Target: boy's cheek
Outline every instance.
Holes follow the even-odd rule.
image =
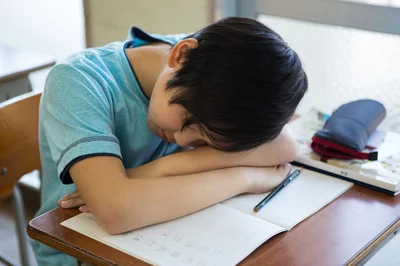
[[[197,140],[193,142],[188,145],[187,146],[195,148],[201,146],[205,146],[207,143],[203,140]]]

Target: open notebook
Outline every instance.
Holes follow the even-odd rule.
[[[109,235],[97,224],[95,218],[90,214],[80,214],[60,224],[154,265],[172,265],[176,266],[191,265],[197,266],[214,265],[236,265],[245,258],[264,242],[275,235],[288,230],[316,212],[350,188],[352,183],[315,172],[303,169],[300,175],[269,202],[257,213],[253,213],[253,207],[266,196],[266,194],[252,195],[245,194],[230,199],[187,216],[171,221],[143,228],[119,235]]]

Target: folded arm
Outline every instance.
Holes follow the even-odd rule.
[[[235,152],[222,152],[206,146],[183,152],[173,154],[163,157],[134,169],[128,169],[127,172],[128,177],[132,178],[172,176],[175,175],[183,175],[203,172],[218,169],[241,166],[252,167],[262,167],[279,165],[293,161],[297,155],[297,144],[288,126],[285,126],[280,135],[274,141],[265,144],[251,151]]]
[[[228,168],[193,174],[178,176],[170,176],[162,178],[127,178],[125,170],[120,160],[114,157],[103,156],[85,159],[77,163],[70,169],[70,173],[84,201],[106,231],[112,234],[116,234],[180,217],[191,213],[242,193],[261,193],[270,190],[282,181],[289,170],[288,166],[271,168],[259,167],[244,167]]]
[[[70,173],[83,201],[108,232],[114,234],[177,218],[194,212],[239,194],[246,193],[260,193],[269,191],[281,182],[289,171],[287,166],[283,167],[265,167],[293,161],[296,155],[296,144],[289,130],[285,128],[277,139],[254,150],[245,152],[231,153],[221,152],[209,147],[200,147],[196,149],[166,156],[144,165],[133,169],[124,169],[121,161],[113,157],[95,157],[83,160],[77,163],[70,169]]]

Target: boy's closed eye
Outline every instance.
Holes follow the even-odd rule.
[[[184,133],[189,131],[194,132],[199,135],[200,138],[192,142],[187,146],[193,147],[206,146],[210,146],[209,143],[208,138],[205,133],[202,127],[196,124],[188,124],[188,122],[186,118],[183,122],[183,125],[181,129],[181,132]]]

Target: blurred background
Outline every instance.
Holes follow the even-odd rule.
[[[0,102],[30,90],[42,90],[48,73],[54,63],[59,62],[69,55],[89,47],[101,46],[114,41],[124,41],[131,26],[137,26],[151,33],[187,33],[195,31],[223,17],[230,16],[250,17],[260,21],[279,33],[298,54],[302,60],[310,82],[309,91],[297,111],[301,114],[313,107],[329,114],[341,104],[360,98],[371,98],[382,102],[387,108],[387,116],[380,129],[400,132],[400,0],[195,0],[171,0],[167,1],[153,0],[55,0],[20,0],[8,1],[2,0],[0,4]],[[19,257],[10,200],[2,200],[0,204],[0,253],[6,253],[18,263]],[[38,206],[38,192],[41,184],[35,172],[23,178],[21,184],[26,206],[26,216],[29,221]],[[395,265],[400,265],[400,256],[391,246],[400,246],[400,240],[398,236],[380,256],[395,258]],[[370,265],[389,265],[387,261],[381,261],[378,255],[369,261]],[[22,71],[23,76],[16,75]]]

